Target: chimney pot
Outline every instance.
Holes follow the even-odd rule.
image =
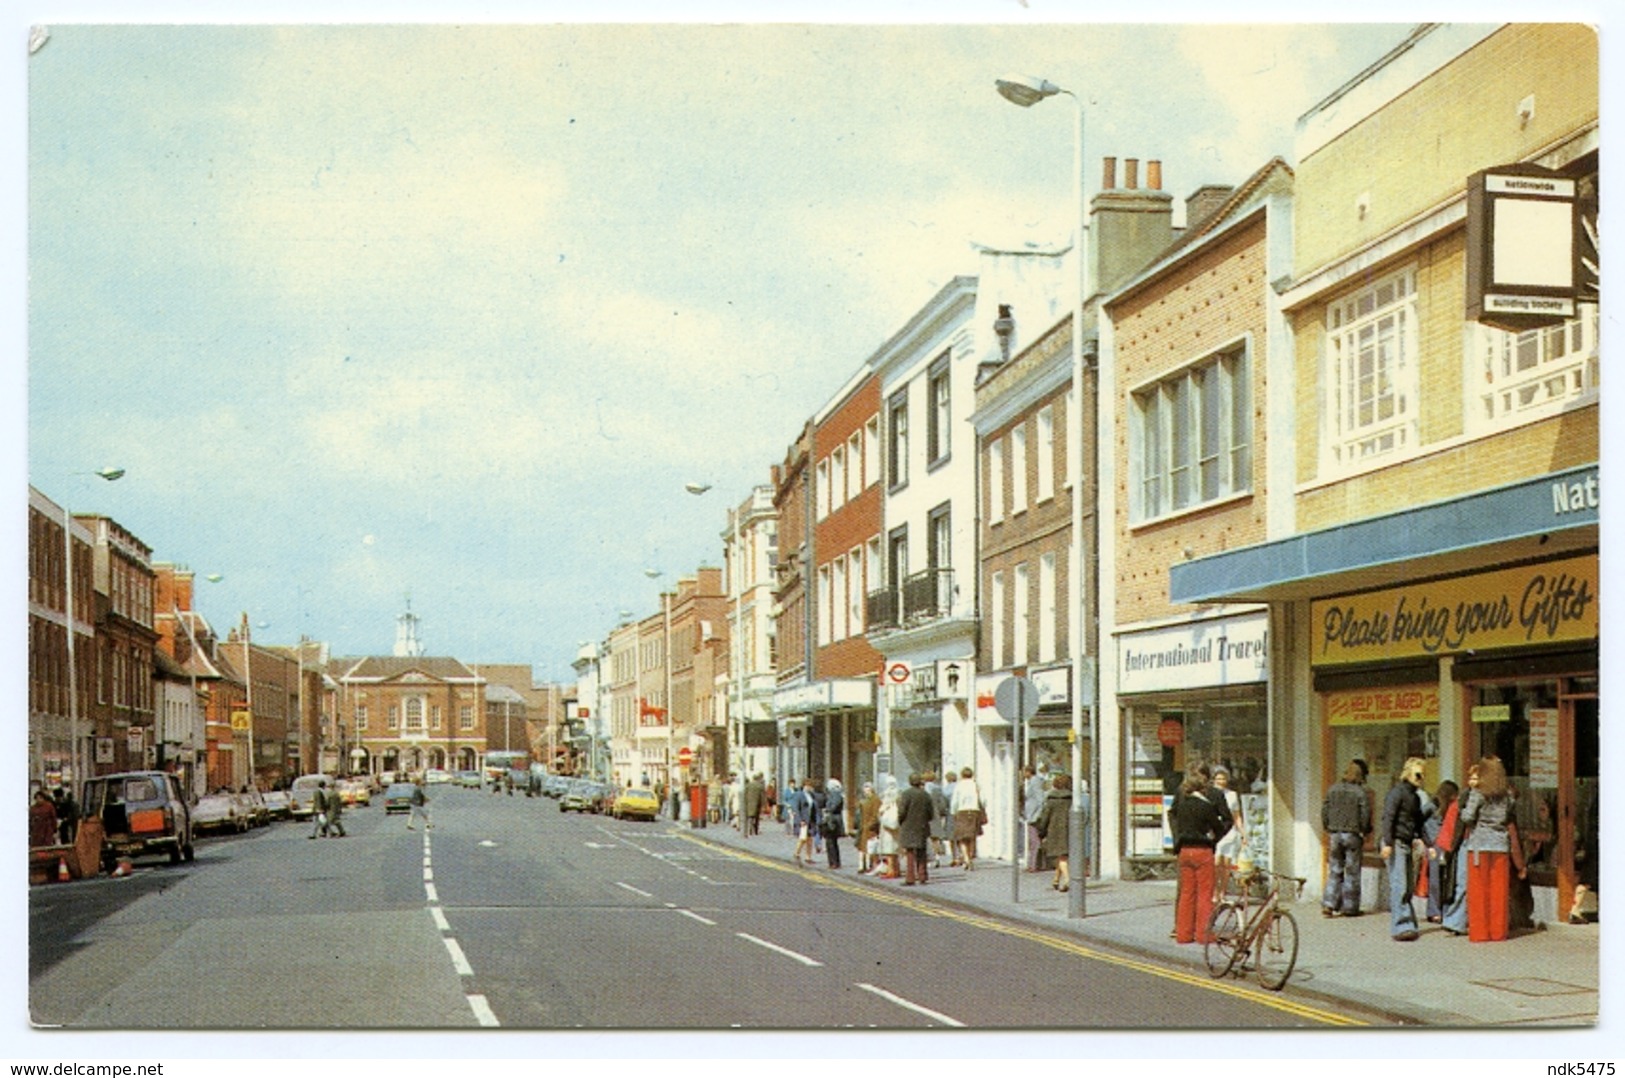
[[[1108,156],[1103,158],[1104,166],[1103,170],[1102,189],[1111,190],[1115,188],[1116,182],[1116,157]]]
[[[1161,168],[1162,163],[1158,160],[1147,161],[1147,186],[1153,190],[1161,190],[1162,185]]]
[[[1124,184],[1126,189],[1138,189],[1138,158],[1126,158],[1125,163]]]

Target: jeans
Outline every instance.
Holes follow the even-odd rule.
[[[1361,903],[1361,864],[1364,836],[1354,832],[1333,832],[1329,835],[1327,875],[1322,904],[1327,910],[1340,911],[1346,915],[1358,914]]]
[[[1459,935],[1468,933],[1467,886],[1468,865],[1464,854],[1458,851],[1446,855],[1456,859],[1456,873],[1454,891],[1444,905],[1442,916],[1442,925]]]
[[[1393,846],[1387,867],[1389,875],[1388,891],[1391,919],[1391,936],[1398,937],[1403,934],[1417,932],[1418,925],[1411,898],[1413,887],[1410,876],[1410,870],[1413,853],[1411,844]]]

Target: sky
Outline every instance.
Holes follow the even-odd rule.
[[[993,92],[995,77],[1032,72],[1079,93],[1086,105],[1085,180],[1095,190],[1103,156],[1162,160],[1164,185],[1180,201],[1203,183],[1236,184],[1276,154],[1291,161],[1296,117],[1404,39],[1411,21],[1333,25],[1087,25],[1044,5],[1008,3],[897,11],[890,26],[807,8],[798,23],[547,23],[507,24],[312,25],[307,9],[269,10],[265,25],[107,24],[112,17],[45,19],[47,39],[26,62],[26,446],[28,482],[77,511],[105,512],[200,580],[197,604],[221,633],[246,613],[262,643],[325,639],[337,654],[388,654],[408,602],[429,654],[533,666],[538,680],[568,680],[580,643],[604,637],[623,611],[656,612],[660,590],[701,564],[720,565],[727,513],[768,477],[805,421],[953,275],[975,272],[974,244],[1069,242],[1073,116],[1063,102],[1018,110]],[[126,469],[115,484],[90,474],[106,466]]]

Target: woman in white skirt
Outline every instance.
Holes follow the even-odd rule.
[[[1224,895],[1229,877],[1239,859],[1245,839],[1244,819],[1239,794],[1230,787],[1230,774],[1224,766],[1215,766],[1211,778],[1213,787],[1221,793],[1225,803],[1217,807],[1232,818],[1232,828],[1215,844],[1214,859],[1215,901]]]

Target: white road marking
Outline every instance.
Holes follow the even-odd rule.
[[[583,843],[587,848],[600,849],[609,849],[618,848],[618,844],[610,843],[599,843],[588,841]]]
[[[736,936],[789,957],[805,965],[814,967],[823,966],[822,962],[811,958],[775,944],[743,932],[736,932]]]
[[[443,937],[443,941],[450,955],[456,970],[461,976],[473,976],[473,970],[456,940],[451,937]]]
[[[443,932],[450,931],[450,926],[442,910],[439,906],[432,906],[430,909],[431,914],[439,930]]]
[[[488,1027],[499,1027],[500,1023],[492,1011],[484,995],[470,993],[467,997],[469,1004],[481,1026]]]
[[[687,909],[680,909],[676,912],[707,925],[714,925],[718,922],[716,922]]]
[[[426,865],[425,866],[422,871],[424,881],[433,880],[434,876],[432,868]]]
[[[431,882],[425,882],[425,888],[427,900],[431,903],[439,903],[438,894],[434,884]]]
[[[626,890],[630,891],[643,897],[653,897],[651,893],[643,891],[637,888],[623,882],[617,881],[616,886],[620,887]]]
[[[477,844],[481,847],[489,848],[494,847],[498,844],[488,839],[484,840]]]
[[[881,997],[900,1006],[947,1025],[958,1028],[965,1028],[965,1024],[938,1012],[931,1010],[894,994],[888,991],[868,983],[859,983],[857,986]]]

